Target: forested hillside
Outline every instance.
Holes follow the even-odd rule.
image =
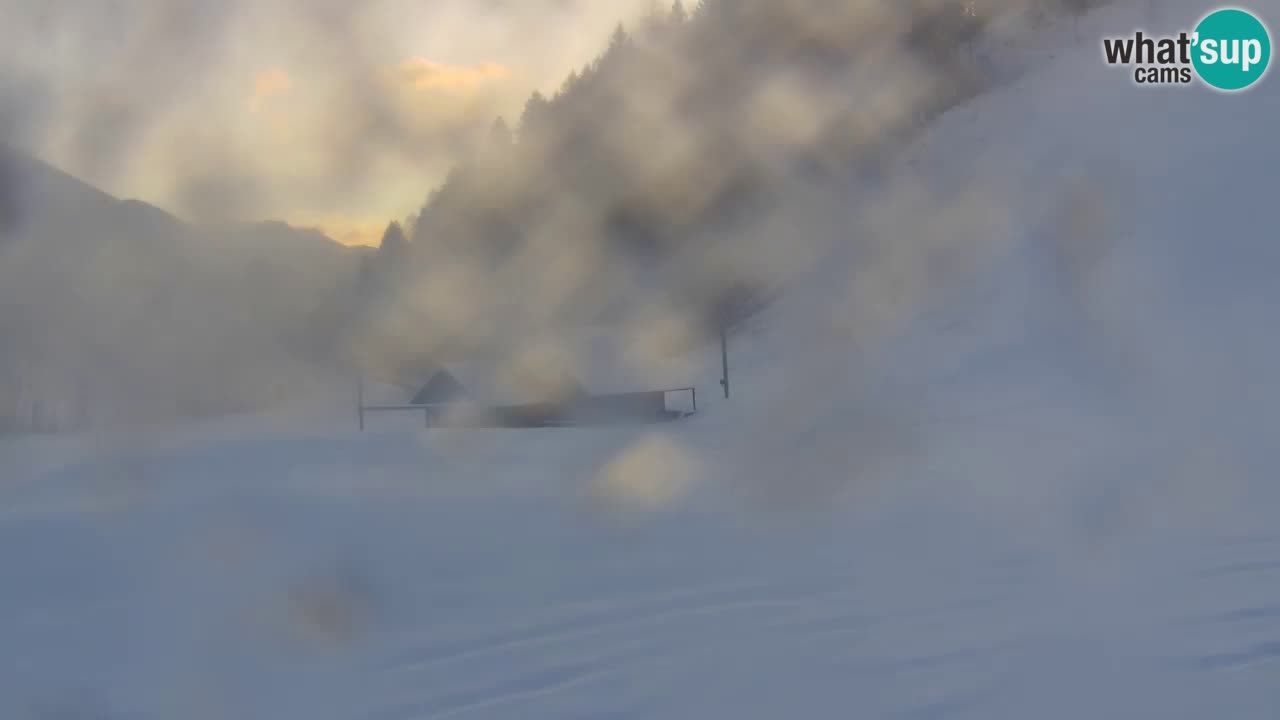
[[[1082,0],[1013,0],[1007,2],[816,0],[706,0],[689,8],[679,2],[630,28],[618,27],[597,59],[569,75],[555,93],[531,95],[519,117],[496,119],[485,143],[460,149],[457,165],[412,218],[391,225],[377,254],[341,249],[320,235],[277,225],[192,227],[143,202],[121,202],[35,161],[10,152],[0,155],[0,301],[0,330],[9,341],[0,351],[0,425],[49,429],[122,419],[157,419],[259,409],[305,394],[308,383],[355,371],[384,379],[414,381],[436,362],[483,353],[501,360],[568,329],[600,324],[621,334],[664,334],[663,351],[677,353],[756,310],[831,245],[860,246],[839,209],[894,162],[898,152],[943,112],[993,86],[992,61],[1008,38],[1091,4]]]
[[[1003,39],[1100,2],[1042,0],[1006,2],[805,0],[786,4],[764,0],[706,0],[689,10],[680,2],[629,30],[619,26],[596,61],[570,75],[551,97],[533,93],[517,121],[496,120],[487,144],[471,149],[405,228],[391,226],[373,273],[362,338],[365,361],[385,370],[417,364],[423,356],[471,346],[494,348],[566,324],[606,321],[616,324],[657,304],[680,309],[695,332],[757,309],[787,272],[776,243],[761,234],[814,234],[795,219],[808,197],[876,177],[893,154],[945,110],[989,88],[993,80],[984,62]]]

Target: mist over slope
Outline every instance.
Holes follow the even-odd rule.
[[[49,181],[53,175],[14,161],[5,196],[24,241],[8,241],[7,291],[23,298],[7,321],[30,341],[16,342],[4,404],[11,426],[53,426],[133,416],[161,419],[262,408],[304,394],[312,379],[342,369],[412,384],[435,363],[481,357],[502,364],[538,363],[536,355],[585,326],[608,326],[656,365],[701,346],[713,326],[749,315],[832,249],[877,243],[850,233],[847,196],[873,186],[901,148],[943,110],[994,85],[1009,73],[991,62],[1009,54],[1006,41],[1089,6],[1046,0],[1004,3],[971,13],[968,3],[938,0],[886,4],[823,0],[794,4],[710,1],[651,14],[629,32],[620,28],[596,62],[569,77],[554,98],[533,95],[518,123],[496,122],[488,143],[460,149],[457,167],[403,231],[393,226],[379,254],[364,266],[321,240],[275,228],[192,230],[144,205],[114,203],[92,190]],[[252,192],[253,183],[230,167],[218,184],[187,177],[203,208]],[[6,84],[3,98],[6,132],[30,133],[38,108]]]
[[[1277,704],[1279,549],[1275,435],[1280,341],[1269,330],[1280,262],[1264,210],[1276,181],[1280,147],[1269,139],[1280,104],[1274,77],[1244,95],[1137,87],[1101,63],[1093,38],[1136,26],[1182,28],[1203,8],[1185,1],[1166,3],[1152,22],[1143,3],[1121,3],[1038,37],[1052,59],[1015,83],[946,112],[873,183],[807,196],[795,206],[863,242],[829,246],[789,274],[780,294],[731,340],[732,399],[707,398],[702,416],[667,428],[431,433],[392,417],[358,434],[348,413],[310,425],[243,422],[225,432],[148,433],[82,448],[0,441],[0,563],[11,591],[0,595],[0,642],[23,649],[0,661],[0,713],[46,717],[447,718],[870,716],[892,718],[1271,717]],[[715,389],[719,357],[697,353],[689,378]],[[1276,18],[1280,2],[1256,8]]]
[[[1276,457],[1267,436],[1276,416],[1280,342],[1265,330],[1280,254],[1267,238],[1266,192],[1280,177],[1280,154],[1267,138],[1270,118],[1280,117],[1280,92],[1272,81],[1235,96],[1200,88],[1140,88],[1098,60],[1093,43],[1073,41],[1068,31],[1054,61],[1017,82],[945,114],[878,189],[850,199],[849,230],[861,247],[827,255],[761,318],[760,336],[737,342],[737,398],[723,424],[724,439],[716,453],[728,486],[745,477],[780,498],[810,482],[819,499],[860,498],[915,475],[964,487],[980,509],[988,500],[1017,521],[1092,537],[1109,532],[1140,533],[1151,524],[1197,522],[1266,490]],[[1195,22],[1202,10],[1193,3],[1166,4],[1154,18],[1141,3],[1104,8],[1083,18],[1080,34],[1088,39],[1134,27],[1173,32]],[[1241,119],[1224,138],[1226,116]],[[1260,4],[1264,18],[1280,9]]]
[[[415,358],[480,353],[519,356],[525,347],[584,324],[608,325],[622,333],[648,335],[653,324],[685,327],[670,352],[702,342],[717,323],[748,315],[831,248],[864,242],[847,231],[843,208],[863,184],[874,184],[902,147],[944,110],[1007,79],[1019,63],[1005,63],[1010,41],[1082,10],[1088,3],[1018,2],[994,4],[975,13],[963,2],[866,3],[822,0],[800,3],[706,1],[686,11],[681,4],[613,34],[605,54],[568,77],[555,96],[532,95],[518,121],[498,119],[488,142],[469,150],[406,227],[404,242],[393,243],[361,343],[365,367],[389,373]]]

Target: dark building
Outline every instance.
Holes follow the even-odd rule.
[[[411,401],[410,405],[429,405],[453,403],[467,399],[466,391],[462,384],[447,370],[439,370],[428,381],[415,395]]]

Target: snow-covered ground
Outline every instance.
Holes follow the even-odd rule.
[[[1012,85],[948,114],[917,148],[893,188],[860,203],[859,227],[939,237],[938,258],[953,244],[975,263],[962,287],[925,292],[918,256],[887,255],[869,266],[824,262],[733,344],[734,400],[717,398],[718,356],[695,364],[704,414],[660,429],[422,432],[410,418],[378,417],[359,434],[346,397],[318,420],[241,419],[164,433],[0,441],[0,718],[243,718],[248,719],[955,717],[987,718],[1178,717],[1273,718],[1280,712],[1280,484],[1275,483],[1280,340],[1272,329],[1280,261],[1270,204],[1280,168],[1280,87],[1274,79],[1239,97],[1193,88],[1142,90],[1101,62],[1095,36],[1133,30],[1147,2],[1095,12],[1051,50],[1054,60]],[[1093,269],[1047,255],[1080,216],[1107,259]],[[1205,8],[1179,0],[1157,8],[1170,27],[1191,24]],[[1262,17],[1280,17],[1280,2],[1257,2]]]

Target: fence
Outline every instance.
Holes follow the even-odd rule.
[[[442,415],[448,414],[446,425],[451,427],[502,428],[564,427],[632,423],[670,422],[698,413],[696,386],[637,392],[587,396],[568,403],[546,403],[485,407],[470,407],[455,403],[392,405],[365,405],[363,383],[357,388],[357,414],[359,430],[364,431],[368,413],[423,413],[424,427],[435,427]],[[671,409],[666,400],[670,395],[689,393],[690,410]]]

